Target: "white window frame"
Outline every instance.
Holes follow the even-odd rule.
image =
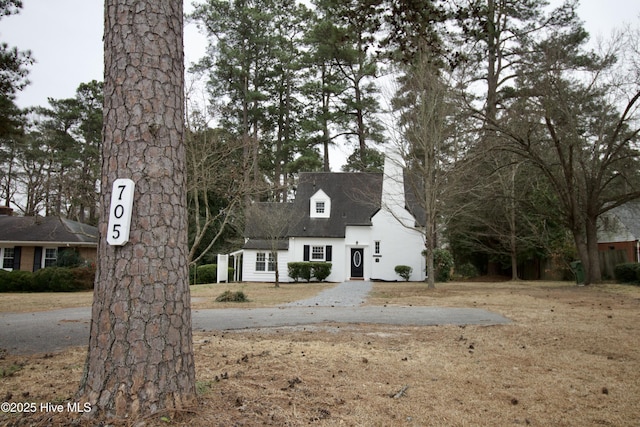
[[[380,255],[381,253],[381,243],[378,239],[378,241],[374,241],[374,255]]]
[[[326,256],[325,247],[326,246],[311,246],[311,250],[310,259],[312,261],[324,261]]]
[[[270,272],[275,272],[276,266],[276,258],[274,253],[272,252],[270,252],[267,261],[267,271]]]
[[[331,214],[331,199],[324,191],[320,189],[309,199],[309,213],[311,218],[330,218]]]
[[[0,260],[2,260],[2,264],[0,267],[0,269],[7,271],[11,271],[13,270],[13,266],[15,262],[15,248],[13,247],[0,247]],[[8,259],[12,259],[11,266],[12,267],[4,267],[5,261],[5,260],[9,260]],[[12,256],[11,258],[7,258],[6,255],[8,250],[12,250]]]
[[[58,259],[58,248],[56,247],[44,247],[42,253],[42,258],[41,267],[44,268],[55,265]],[[49,257],[48,255],[48,251],[53,251],[55,254],[55,258]],[[48,261],[53,261],[50,265],[46,265]]]
[[[257,252],[256,255],[255,271],[258,272],[265,272],[266,270],[266,253],[264,252]]]
[[[269,252],[267,257],[267,252],[256,252],[256,257],[255,272],[274,272],[276,267],[275,262],[275,255],[271,252]]]

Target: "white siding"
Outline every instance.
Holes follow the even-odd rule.
[[[403,226],[397,220],[390,212],[382,209],[372,218],[373,227],[371,235],[371,250],[373,254],[375,240],[380,242],[380,256],[372,255],[372,265],[371,278],[383,280],[403,280],[395,272],[395,265],[409,265],[413,270],[410,280],[415,281],[425,280],[425,259],[421,254],[425,247],[423,233],[419,230]]]
[[[243,253],[243,281],[252,282],[275,282],[275,272],[271,271],[255,271],[257,252],[267,253],[269,251],[263,250],[245,249]],[[286,282],[290,281],[287,270],[288,256],[287,251],[279,251],[278,256],[278,262],[279,278],[280,282]]]
[[[371,237],[372,227],[370,226],[347,226],[345,234],[344,251],[344,274],[347,280],[351,277],[351,249],[363,249],[364,277],[365,280],[370,280],[372,277],[372,264],[373,242]]]
[[[346,280],[344,272],[344,240],[335,238],[306,238],[296,237],[289,240],[289,262],[302,262],[304,259],[304,246],[309,245],[310,247],[317,246],[332,246],[332,258],[329,262],[332,264],[331,275],[325,280],[331,282],[342,282]]]

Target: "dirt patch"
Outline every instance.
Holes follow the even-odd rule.
[[[640,357],[636,348],[639,332],[640,288],[613,285],[581,287],[564,283],[508,283],[493,284],[479,283],[446,284],[431,292],[421,284],[375,284],[369,303],[374,304],[481,307],[510,317],[515,323],[498,326],[470,326],[398,327],[394,326],[329,324],[300,328],[281,328],[236,332],[196,333],[194,337],[199,405],[190,412],[160,415],[146,420],[146,426],[239,426],[272,425],[276,426],[499,425],[634,426],[640,418]],[[81,376],[85,353],[82,349],[72,349],[63,353],[26,357],[4,356],[0,364],[0,400],[15,402],[71,402]],[[0,425],[69,425],[73,417],[40,413],[26,418],[0,413]],[[75,425],[93,425],[81,420]]]

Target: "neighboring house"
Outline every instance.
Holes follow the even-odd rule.
[[[598,228],[598,247],[600,254],[601,269],[604,277],[613,277],[613,269],[617,264],[629,262],[640,262],[640,201],[633,201],[612,209],[608,212],[601,216]]]
[[[289,281],[287,263],[298,261],[322,261],[332,263],[332,269],[327,281],[338,282],[349,280],[401,280],[394,270],[396,265],[407,265],[413,268],[412,280],[425,280],[424,235],[421,227],[407,207],[407,200],[414,200],[406,195],[402,168],[387,155],[384,173],[300,173],[294,203],[255,203],[250,211],[245,232],[245,244],[243,248],[242,277],[243,281],[273,281],[278,267],[280,281]]]
[[[30,217],[7,215],[0,215],[0,267],[5,270],[15,270],[34,271],[55,264],[60,253],[67,250],[76,250],[83,259],[95,262],[98,236],[98,228],[58,217]]]

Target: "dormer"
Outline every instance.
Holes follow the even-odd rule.
[[[331,199],[324,191],[320,189],[310,198],[310,218],[330,218],[331,208]]]

